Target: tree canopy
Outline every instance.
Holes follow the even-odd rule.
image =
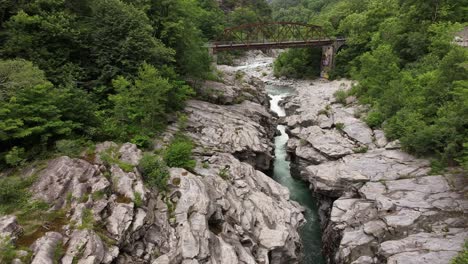
[[[468,150],[468,108],[467,84],[468,68],[468,50],[452,43],[456,33],[467,23],[466,11],[466,1],[447,0],[441,1],[407,0],[341,0],[327,1],[299,0],[281,1],[273,1],[273,17],[306,22],[323,26],[331,36],[346,36],[346,47],[339,52],[336,61],[336,67],[332,76],[337,77],[349,77],[359,82],[351,92],[359,96],[360,102],[372,106],[366,121],[370,126],[383,128],[390,139],[400,139],[405,149],[417,155],[432,156],[445,165],[460,163],[466,163]],[[310,76],[307,72],[310,68],[303,59],[304,55],[292,50],[281,55],[275,66],[276,73],[286,73],[293,72],[297,75]]]

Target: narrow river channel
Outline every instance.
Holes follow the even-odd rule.
[[[321,264],[325,263],[321,254],[321,233],[316,199],[312,196],[307,184],[292,177],[290,170],[290,163],[287,159],[286,146],[289,137],[285,131],[285,126],[279,124],[277,128],[282,134],[279,136],[275,137],[275,157],[273,175],[273,179],[289,189],[291,198],[301,204],[305,209],[305,216],[307,223],[301,228],[300,233],[303,245],[304,257],[301,264]],[[270,105],[271,110],[280,116],[285,116],[285,110],[279,104],[280,100],[291,93],[292,89],[288,87],[270,85],[266,87],[271,98]]]

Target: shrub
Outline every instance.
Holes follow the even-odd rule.
[[[81,139],[76,139],[78,140],[60,140],[55,143],[55,147],[58,153],[62,155],[68,156],[71,157],[75,157],[79,156],[83,149],[86,143],[85,141]]]
[[[134,202],[136,207],[140,207],[144,204],[143,203],[142,197],[140,192],[135,192],[134,195],[135,199],[134,197]]]
[[[450,264],[467,264],[468,262],[468,242],[466,242],[464,248],[465,249],[461,252],[453,259],[452,260]]]
[[[0,178],[0,205],[7,205],[13,203],[19,204],[23,201],[27,200],[28,194],[27,189],[33,182],[33,178],[23,179],[18,176],[10,176],[8,177]]]
[[[0,237],[0,263],[12,263],[13,259],[16,257],[16,253],[14,245],[11,242],[9,237],[8,236],[6,237]]]
[[[141,148],[147,148],[151,146],[151,138],[145,135],[136,135],[131,139],[131,143],[135,144],[136,145]]]
[[[376,110],[373,110],[369,112],[365,120],[366,123],[369,127],[374,128],[380,127],[381,125],[384,120],[384,116],[380,111]]]
[[[167,189],[167,182],[170,176],[168,168],[164,161],[158,157],[154,155],[149,154],[145,154],[141,160],[139,166],[142,173],[145,181],[149,186],[153,187],[157,187],[158,189],[163,191]]]
[[[169,167],[177,167],[184,168],[191,171],[196,167],[196,161],[192,159],[191,155],[192,155],[193,144],[190,139],[182,136],[176,136],[169,146],[165,152],[164,159]]]
[[[334,94],[334,96],[336,100],[336,102],[340,103],[344,105],[346,104],[346,99],[348,95],[346,91],[341,89],[339,90],[337,90]]]
[[[307,48],[305,49],[291,49],[284,52],[280,54],[274,63],[274,74],[276,77],[283,76],[290,78],[312,78],[320,76],[320,64],[321,60],[322,52],[321,48]]]
[[[24,164],[25,160],[25,152],[24,148],[19,147],[15,146],[5,155],[5,163],[13,167],[20,166]]]

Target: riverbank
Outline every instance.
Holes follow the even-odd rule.
[[[468,203],[465,194],[466,178],[460,170],[445,175],[432,175],[429,162],[409,155],[401,150],[398,142],[388,142],[382,131],[370,129],[360,118],[366,114],[366,108],[357,104],[355,98],[347,98],[345,102],[339,102],[333,97],[336,91],[349,89],[353,83],[347,80],[333,81],[278,80],[270,75],[258,74],[259,71],[251,71],[253,75],[257,76],[266,82],[290,86],[295,90],[294,96],[287,97],[284,105],[287,115],[282,121],[289,133],[288,150],[292,161],[301,178],[310,183],[310,187],[320,201],[320,213],[323,232],[323,253],[329,263],[350,263],[357,264],[380,263],[435,263],[446,264],[463,249],[463,245],[468,233],[466,213],[468,209]]]
[[[301,242],[298,230],[304,223],[303,208],[291,198],[288,190],[262,172],[272,168],[276,119],[269,110],[269,100],[262,81],[235,68],[225,68],[222,82],[205,82],[197,98],[188,101],[184,110],[159,138],[154,139],[153,146],[144,150],[130,143],[103,142],[74,158],[64,156],[49,160],[42,165],[18,172],[19,177],[32,181],[28,191],[35,207],[29,209],[28,214],[36,214],[39,209],[47,218],[24,220],[27,213],[17,210],[0,218],[0,245],[1,250],[0,260],[17,264],[24,263],[122,263],[185,264],[208,263],[217,264],[298,263],[301,252]],[[158,161],[176,136],[196,147],[184,155],[179,148],[179,155],[190,159],[194,166],[187,169],[166,167]],[[148,185],[148,177],[161,183]],[[150,154],[150,160],[143,161]]]

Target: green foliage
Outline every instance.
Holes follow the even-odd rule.
[[[136,145],[140,148],[146,148],[150,147],[152,142],[150,137],[149,137],[145,135],[136,135],[131,139],[131,143],[133,143]]]
[[[160,190],[163,191],[167,190],[167,182],[170,176],[168,168],[164,161],[160,157],[153,155],[145,154],[141,160],[139,166],[145,181],[150,187],[156,187]]]
[[[136,192],[134,194],[134,202],[136,207],[141,207],[143,204],[143,202],[141,194],[142,193]]]
[[[365,120],[366,124],[372,128],[378,128],[382,124],[385,119],[385,118],[381,112],[376,108],[373,109],[373,110],[369,112]]]
[[[229,179],[230,173],[229,166],[225,166],[224,168],[220,169],[220,172],[219,170],[218,174],[222,179],[227,180]]]
[[[54,250],[54,254],[53,263],[55,264],[59,264],[61,259],[65,254],[66,253],[65,251],[66,249],[62,243],[58,243],[55,248]]]
[[[84,208],[82,212],[82,215],[81,224],[78,228],[82,230],[86,229],[93,230],[95,227],[96,226],[96,222],[94,218],[92,210],[88,208]]]
[[[21,147],[14,146],[10,151],[5,154],[5,160],[6,164],[12,166],[12,167],[21,166],[25,161],[25,152],[24,148],[19,148]]]
[[[28,187],[32,185],[34,179],[33,177],[26,179],[24,179],[18,176],[8,176],[0,178],[0,212],[4,213],[10,209],[14,209],[7,207],[13,203],[17,204],[14,206],[19,206],[29,199]]]
[[[319,48],[309,48],[305,49],[291,49],[285,52],[281,53],[274,63],[274,75],[278,77],[283,76],[290,78],[314,78],[320,76],[320,69],[322,50]]]
[[[12,263],[13,260],[16,256],[16,252],[15,247],[8,236],[3,236],[1,237],[0,238],[0,263]]]
[[[467,156],[465,146],[468,136],[466,127],[467,114],[468,86],[466,82],[468,51],[453,44],[454,34],[462,29],[461,24],[466,23],[466,18],[463,14],[464,6],[463,1],[430,1],[416,0],[410,1],[388,0],[336,0],[332,1],[312,0],[295,0],[281,1],[273,1],[274,16],[294,21],[302,21],[322,25],[328,33],[346,37],[346,44],[338,53],[332,77],[350,77],[357,81],[357,86],[353,89],[360,102],[372,106],[365,121],[372,127],[382,127],[390,139],[400,139],[404,148],[416,155],[428,155],[436,158],[446,165],[466,164]],[[304,56],[299,55],[278,63],[282,67],[275,66],[276,73],[296,77],[299,63]]]
[[[153,131],[161,130],[165,124],[166,113],[175,111],[181,109],[185,100],[193,95],[193,90],[186,85],[171,81],[163,77],[156,68],[148,64],[144,64],[140,69],[138,74],[138,78],[133,82],[123,77],[119,77],[112,82],[117,94],[109,96],[114,105],[113,117],[110,121],[109,134],[113,134],[114,137],[125,139],[128,135],[145,132],[149,133]]]
[[[3,74],[3,80],[0,84],[3,100],[0,106],[0,144],[11,149],[11,155],[18,157],[22,148],[29,152],[40,143],[44,149],[54,140],[74,135],[76,133],[85,134],[91,132],[96,123],[96,118],[92,116],[95,106],[88,99],[87,94],[77,89],[69,88],[56,88],[50,83],[43,80],[40,70],[25,61],[0,61],[0,70]],[[22,75],[15,72],[1,71],[12,65],[25,71]],[[30,85],[22,82],[17,78],[24,78],[35,85]],[[14,158],[9,160],[9,165],[13,165]],[[29,72],[30,76],[24,76]]]
[[[467,264],[468,262],[468,242],[465,242],[465,245],[463,251],[458,254],[455,258],[451,260],[450,264]]]
[[[335,123],[335,127],[338,131],[342,132],[345,126],[344,123]]]
[[[346,99],[348,95],[347,91],[343,90],[339,89],[341,90],[338,90],[333,94],[335,98],[336,102],[344,105],[346,104]]]
[[[85,149],[85,147],[89,147],[90,143],[83,139],[62,139],[64,140],[59,140],[55,142],[55,148],[57,152],[61,155],[63,155],[71,157],[78,157]]]
[[[353,149],[354,153],[366,153],[368,151],[368,147],[367,146],[364,146],[360,147]]]
[[[193,144],[191,140],[186,137],[178,135],[173,139],[171,143],[167,148],[164,154],[164,159],[168,166],[175,167],[184,168],[188,170],[193,171],[196,165],[196,161],[192,159],[192,154]]]

